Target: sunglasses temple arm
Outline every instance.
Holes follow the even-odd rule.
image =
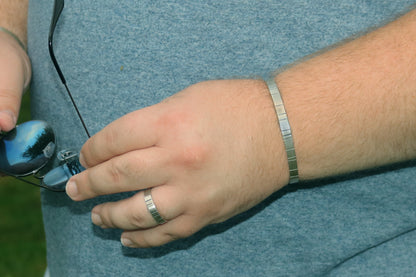
[[[48,41],[48,47],[51,59],[63,84],[64,85],[67,92],[79,118],[84,129],[88,137],[89,138],[90,138],[90,134],[88,130],[81,114],[78,108],[68,87],[64,76],[60,68],[55,56],[53,48],[53,36],[55,29],[56,25],[64,7],[64,1],[62,0],[55,0],[54,9],[49,32]]]
[[[18,176],[11,175],[1,170],[0,169],[0,174],[7,176],[12,177],[18,180],[31,185],[38,187],[44,188],[50,190],[50,191],[61,192],[65,191],[64,189],[62,190],[54,190],[54,189],[47,186],[41,183],[37,183],[30,181]]]
[[[66,81],[56,59],[53,48],[53,36],[55,29],[56,25],[64,7],[64,2],[60,0],[56,0],[54,6],[53,14],[50,27],[48,39],[48,47],[51,58],[54,65],[63,84],[66,85]]]
[[[91,137],[81,114],[69,89],[66,83],[63,82],[64,85],[68,95],[78,116],[83,127],[85,131],[88,138],[90,138]]]

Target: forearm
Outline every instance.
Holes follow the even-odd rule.
[[[344,173],[401,161],[416,157],[416,12],[413,11],[392,23],[366,35],[292,67],[277,76],[276,80],[283,97],[292,129],[301,179],[309,179]]]
[[[24,45],[27,45],[27,22],[28,0],[2,0],[0,3],[0,26],[6,28],[12,32],[22,41]]]

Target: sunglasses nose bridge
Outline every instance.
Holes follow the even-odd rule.
[[[50,190],[59,191],[65,191],[66,184],[71,177],[81,172],[86,169],[79,163],[79,155],[75,152],[67,150],[63,150],[58,153],[58,158],[62,163],[61,165],[53,169],[46,174],[42,179],[42,186]]]

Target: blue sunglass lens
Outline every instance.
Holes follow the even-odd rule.
[[[16,176],[24,176],[36,173],[40,169],[48,162],[54,153],[55,149],[55,136],[53,130],[45,121],[33,120],[20,124],[13,130],[3,136],[0,141],[0,171],[9,175]]]

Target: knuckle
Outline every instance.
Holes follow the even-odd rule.
[[[117,140],[117,138],[119,133],[113,128],[107,128],[105,133],[104,134],[104,143],[109,146],[114,146]]]
[[[187,167],[194,168],[196,169],[201,167],[205,162],[207,159],[207,154],[208,152],[205,146],[200,143],[193,143],[195,144],[190,144],[182,148],[182,150],[179,158],[181,163],[182,164]]]
[[[102,148],[98,145],[96,137],[93,136],[93,137],[89,139],[86,141],[81,149],[80,154],[80,162],[82,156],[82,164],[87,167],[90,167],[96,164],[100,159],[100,153],[103,152],[99,150]]]
[[[91,218],[94,224],[99,226],[103,228],[107,228],[112,227],[114,226],[113,221],[114,212],[112,208],[111,210],[112,203],[103,203],[105,204],[100,204],[94,207],[91,212]]]
[[[168,242],[174,241],[185,238],[185,236],[178,233],[168,233],[164,234],[164,236],[163,241],[167,243]]]
[[[15,90],[0,88],[0,98],[2,101],[2,103],[13,104],[15,104],[19,102],[21,98],[21,95]]]
[[[186,238],[192,235],[197,231],[194,227],[186,225],[182,225],[177,228],[177,229],[170,232],[166,232],[164,235],[164,239],[167,241],[172,241]]]
[[[127,215],[127,219],[130,225],[134,228],[142,228],[146,226],[146,222],[148,221],[146,216],[140,213],[135,212]]]
[[[84,171],[79,174],[79,176],[84,175],[86,176],[82,183],[80,184],[78,184],[78,189],[81,190],[84,195],[88,195],[89,197],[101,194],[100,190],[98,188],[100,187],[96,185],[97,179],[95,176],[96,174],[92,171]]]
[[[193,117],[191,113],[186,111],[187,110],[179,109],[173,109],[175,110],[170,110],[166,112],[160,116],[156,124],[162,128],[170,130],[172,132],[179,133],[189,124],[193,121]]]
[[[1,89],[0,87],[0,101],[3,110],[7,110],[11,111],[16,114],[17,112],[18,114],[20,99],[21,101],[21,93],[16,93],[18,92],[13,90],[7,89]]]
[[[149,166],[147,161],[137,156],[133,153],[121,156],[117,158],[110,160],[110,169],[113,182],[117,185],[125,185],[126,180],[134,180],[139,179],[143,176],[144,172],[147,172]]]
[[[109,156],[113,156],[115,154],[117,147],[117,139],[119,135],[114,129],[107,125],[104,129],[87,140],[81,150],[81,152],[87,165],[91,166],[96,164],[105,160],[105,157]]]
[[[140,246],[142,248],[148,248],[155,247],[160,245],[160,243],[159,243],[147,238],[136,238],[133,240],[135,244]]]
[[[113,159],[109,161],[108,174],[110,175],[110,179],[113,185],[118,186],[120,186],[125,175],[126,167],[123,161],[119,159]]]
[[[146,159],[140,158],[140,155],[136,155],[135,153],[131,153],[130,155],[126,155],[123,159],[122,167],[123,173],[132,178],[137,179],[142,177],[144,173],[148,171],[150,166],[148,160]]]
[[[157,236],[158,237],[146,238],[144,241],[144,242],[147,246],[148,247],[152,247],[159,246],[175,241],[185,238],[179,234],[173,233],[162,233]]]
[[[102,223],[102,226],[107,227],[113,227],[117,225],[113,222],[114,214],[114,213],[112,209],[108,209],[104,204],[102,208],[102,210],[100,214],[100,218]]]
[[[175,111],[170,111],[161,116],[158,121],[159,127],[164,129],[168,135],[168,139],[175,142],[177,145],[176,159],[174,159],[174,163],[180,164],[186,167],[194,167],[198,168],[206,161],[209,156],[209,144],[205,143],[203,134],[197,126],[201,124],[196,121],[198,120],[192,112],[183,110],[173,110]]]

